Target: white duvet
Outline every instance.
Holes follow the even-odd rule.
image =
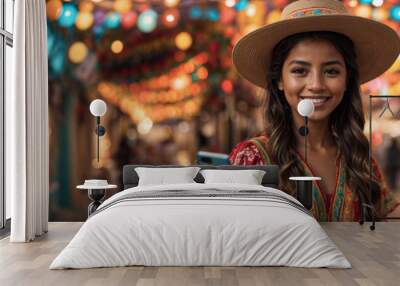
[[[299,204],[295,199],[279,190],[262,186],[229,184],[193,184],[154,186],[145,186],[128,189],[113,196],[104,202],[98,210],[104,209],[87,220],[72,240],[50,265],[50,269],[103,267],[135,265],[156,266],[278,266],[350,268],[350,264],[342,253],[330,239],[314,218],[291,205],[259,198],[209,197],[155,198],[123,201],[113,204],[117,200],[132,193],[151,191],[186,190],[205,192],[210,189],[222,191],[259,190],[285,197],[294,202]]]

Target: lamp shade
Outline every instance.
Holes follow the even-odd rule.
[[[107,109],[107,105],[106,104],[103,100],[97,99],[96,99],[92,101],[90,105],[90,111],[92,114],[93,115],[97,117],[98,116],[102,116],[106,113]]]
[[[314,111],[314,105],[311,99],[302,99],[298,104],[297,109],[299,113],[299,114],[305,117],[309,117]]]

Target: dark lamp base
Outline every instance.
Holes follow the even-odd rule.
[[[103,189],[89,189],[88,192],[88,197],[93,201],[89,204],[88,209],[88,216],[90,216],[93,212],[97,211],[96,210],[100,205],[105,196],[105,190]]]
[[[312,207],[312,185],[313,181],[309,180],[299,181],[301,180],[297,181],[296,180],[297,199],[304,205],[305,209],[306,207],[309,211]]]

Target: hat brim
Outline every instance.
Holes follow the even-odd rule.
[[[322,16],[311,16],[302,18],[283,20],[260,28],[251,32],[238,41],[233,50],[233,62],[239,74],[256,85],[265,88],[267,84],[267,73],[271,60],[272,51],[274,47],[278,42],[287,37],[298,33],[316,31],[329,31],[343,34],[350,38],[354,43],[356,52],[360,83],[364,83],[375,78],[383,73],[393,64],[400,52],[400,40],[396,32],[388,26],[373,20],[351,15],[324,15]]]

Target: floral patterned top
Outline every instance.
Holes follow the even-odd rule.
[[[315,218],[319,221],[358,221],[360,218],[359,195],[352,191],[346,183],[346,170],[339,156],[336,160],[336,185],[335,190],[332,194],[328,194],[322,191],[318,181],[313,181],[313,197],[312,212]],[[229,157],[231,165],[257,165],[274,164],[266,148],[268,140],[266,136],[261,136],[244,141],[235,146]],[[373,161],[373,172],[381,183],[382,188],[380,201],[377,205],[378,217],[383,218],[397,207],[400,203],[396,201],[392,195],[385,186],[381,171],[375,161]],[[304,158],[298,153],[299,158],[303,164],[308,176],[314,176],[315,173],[309,165],[305,162]]]

